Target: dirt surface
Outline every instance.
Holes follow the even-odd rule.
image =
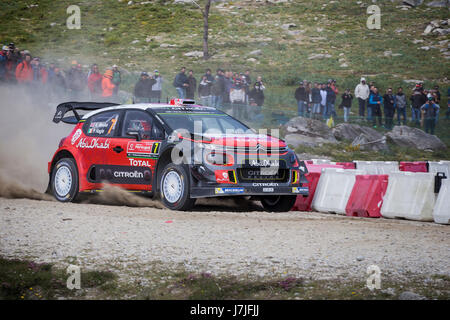
[[[201,201],[192,212],[176,212],[158,208],[117,206],[83,203],[59,203],[54,201],[0,198],[0,255],[7,258],[27,258],[42,262],[52,262],[66,267],[69,261],[74,261],[82,267],[96,267],[109,266],[134,277],[156,264],[168,269],[182,267],[188,270],[218,274],[230,274],[254,277],[288,275],[308,277],[315,279],[328,279],[341,277],[363,279],[367,278],[367,266],[374,264],[380,267],[382,273],[402,277],[413,274],[430,276],[435,274],[450,275],[450,226],[401,220],[357,218],[318,213],[292,212],[279,214],[263,212],[257,204],[247,204],[247,211],[237,211],[240,207],[233,200],[217,201]]]

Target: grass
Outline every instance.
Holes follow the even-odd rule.
[[[450,63],[440,51],[448,46],[438,41],[448,40],[450,36],[421,35],[429,21],[448,19],[448,11],[441,8],[431,8],[424,5],[404,11],[397,7],[399,2],[384,1],[377,3],[382,11],[381,30],[367,30],[366,25],[367,16],[366,9],[373,1],[363,0],[363,7],[350,0],[331,2],[324,0],[312,1],[300,0],[280,4],[233,1],[213,4],[210,17],[210,52],[213,56],[207,62],[202,59],[185,57],[185,52],[202,50],[202,27],[201,12],[193,5],[180,5],[168,0],[161,0],[143,5],[136,1],[130,6],[127,1],[104,1],[81,0],[77,2],[81,10],[81,30],[68,30],[65,25],[67,17],[66,8],[74,3],[68,0],[55,1],[40,0],[37,7],[30,7],[27,1],[3,0],[0,15],[0,41],[4,43],[12,42],[47,60],[56,60],[59,65],[67,68],[71,60],[76,59],[86,66],[94,62],[99,64],[101,70],[116,63],[124,69],[122,88],[131,92],[140,71],[158,69],[166,80],[163,92],[163,98],[177,95],[171,81],[182,64],[192,69],[198,77],[208,67],[214,70],[219,67],[236,71],[252,70],[252,79],[261,74],[267,86],[265,105],[263,111],[267,120],[264,125],[271,128],[271,111],[282,111],[291,116],[296,115],[295,88],[299,80],[324,81],[330,78],[336,78],[341,92],[347,87],[353,90],[362,75],[377,85],[383,94],[388,87],[396,88],[402,86],[407,94],[414,84],[403,82],[409,79],[423,80],[426,88],[436,85],[440,85],[442,97],[441,107],[444,112],[447,107],[446,93]],[[447,122],[440,122],[436,134],[450,147],[450,127]],[[280,27],[288,22],[297,24],[290,30],[302,32],[292,36]],[[314,60],[307,59],[313,53],[327,53],[331,55],[330,59]],[[393,57],[383,55],[388,50],[402,55]],[[249,52],[261,49],[261,55],[250,57]],[[159,47],[164,43],[176,45],[172,48]],[[418,49],[423,46],[435,47],[427,51]],[[353,111],[357,110],[357,101],[353,100]],[[342,60],[349,64],[347,68],[341,67]],[[251,57],[256,58],[257,62],[246,61]],[[413,40],[424,40],[414,45]]]
[[[123,299],[168,300],[176,299],[191,300],[217,300],[252,299],[271,300],[304,299],[308,300],[327,299],[396,299],[403,291],[412,291],[429,299],[441,299],[445,300],[450,298],[450,277],[445,274],[433,274],[428,277],[409,274],[402,278],[382,274],[380,289],[368,290],[365,279],[341,277],[325,280],[318,280],[306,277],[300,278],[289,275],[259,278],[228,275],[216,276],[203,272],[188,272],[182,268],[164,269],[155,265],[140,274],[137,280],[127,280],[110,271],[94,271],[81,272],[81,290],[70,290],[66,288],[66,280],[68,276],[65,271],[47,263],[40,264],[29,261],[0,258],[0,299],[20,300],[31,299],[35,300],[64,298],[69,299]]]
[[[0,258],[0,300],[51,300],[60,297],[78,297],[82,296],[91,290],[98,290],[103,291],[107,289],[109,290],[115,285],[111,283],[116,277],[113,273],[106,271],[81,271],[81,285],[83,289],[80,296],[77,291],[69,290],[66,286],[66,282],[69,275],[63,270],[55,268],[52,264],[46,263],[36,263],[31,261],[23,260]]]

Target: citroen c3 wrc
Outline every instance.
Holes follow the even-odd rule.
[[[290,211],[298,195],[308,196],[305,175],[307,171],[306,166],[286,144],[283,140],[266,134],[259,134],[228,114],[211,107],[197,105],[191,100],[173,99],[165,104],[142,104],[120,105],[111,103],[69,102],[59,104],[53,119],[55,123],[61,122],[76,125],[71,133],[60,141],[59,146],[48,165],[49,181],[48,191],[58,200],[64,202],[75,201],[80,194],[100,192],[106,183],[131,191],[145,193],[151,196],[159,195],[164,205],[172,210],[190,210],[198,197],[249,196],[261,202],[265,210],[273,212]]]

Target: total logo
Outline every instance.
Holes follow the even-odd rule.
[[[132,172],[115,171],[114,174],[113,172],[114,177],[119,178],[143,178],[144,176],[145,175],[141,172],[136,171]]]
[[[129,158],[130,164],[132,166],[142,166],[151,167],[151,165],[148,160],[140,160]]]

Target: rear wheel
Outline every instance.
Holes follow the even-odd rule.
[[[263,198],[261,198],[261,202],[265,210],[271,212],[286,212],[291,210],[295,203],[297,195],[280,195],[278,196],[266,196]]]
[[[63,158],[57,162],[52,172],[50,185],[52,193],[58,201],[65,202],[73,202],[76,198],[78,194],[79,189],[78,184],[78,173],[76,165],[74,160],[70,158]]]
[[[160,183],[160,193],[163,204],[168,208],[174,210],[179,210],[183,211],[190,210],[194,205],[196,199],[190,199],[190,192],[189,177],[186,169],[182,166],[169,163],[162,171]]]

